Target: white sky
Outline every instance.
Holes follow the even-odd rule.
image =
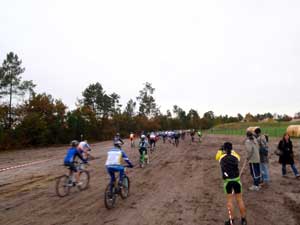
[[[61,98],[65,104],[72,108],[84,89],[91,83],[100,82],[108,93],[115,92],[119,94],[123,105],[131,98],[135,98],[145,82],[151,82],[156,89],[156,99],[163,112],[176,104],[188,111],[191,108],[197,109],[201,115],[211,109],[217,114],[235,115],[239,112],[243,114],[250,112],[254,113],[271,112],[286,113],[291,115],[300,110],[300,96],[299,92],[300,78],[300,0],[293,0],[224,0],[166,1],[160,0],[144,1],[140,0],[132,1],[128,0],[114,1],[87,0],[83,1],[68,0],[0,0],[0,61],[2,62],[7,52],[12,51],[18,54],[26,68],[22,78],[32,80],[38,85],[36,91],[50,93],[56,98]]]

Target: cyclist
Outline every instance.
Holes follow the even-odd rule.
[[[197,134],[199,139],[199,143],[201,143],[201,141],[202,133],[200,129],[197,131]]]
[[[130,138],[131,146],[132,147],[134,147],[134,138],[135,136],[133,132],[131,132],[129,138]]]
[[[191,142],[194,142],[194,137],[195,139],[194,135],[195,137],[195,132],[193,128],[190,132],[191,140]]]
[[[176,131],[174,132],[174,136],[175,142],[174,143],[176,147],[179,145],[179,141],[180,135],[178,131]]]
[[[75,161],[78,157],[83,163],[87,163],[87,159],[84,158],[82,154],[83,154],[79,146],[79,142],[77,140],[73,140],[71,143],[71,148],[68,150],[66,155],[64,159],[64,165],[68,167],[69,167],[70,173],[74,171],[75,175],[76,184],[80,186],[82,184],[79,182],[80,178],[80,174],[75,164],[77,162]]]
[[[125,144],[123,143],[125,142],[121,139],[120,134],[121,133],[117,133],[114,138],[113,140],[113,144],[114,143],[118,141],[121,142],[121,145]]]
[[[166,141],[167,135],[167,131],[166,131],[162,133],[163,143],[167,142]]]
[[[146,157],[148,160],[148,153],[147,149],[149,146],[148,141],[147,143],[146,137],[145,135],[141,135],[141,138],[139,144],[140,161],[141,164],[143,164]]]
[[[125,168],[122,164],[122,159],[127,163],[130,168],[133,168],[133,165],[126,154],[121,148],[122,143],[120,140],[116,140],[115,142],[114,140],[114,147],[108,151],[107,155],[106,166],[107,171],[110,176],[110,191],[112,194],[112,189],[116,180],[115,175],[116,172],[119,172],[119,186],[121,187],[123,183],[124,172],[124,168]]]
[[[152,149],[153,150],[155,146],[156,140],[156,136],[154,132],[151,132],[150,137],[150,145]]]
[[[221,150],[219,150],[216,156],[216,159],[219,160],[221,166],[222,174],[224,182],[224,191],[227,196],[227,206],[229,213],[229,220],[225,222],[225,225],[229,225],[233,224],[234,217],[233,212],[234,214],[233,203],[234,199],[238,200],[237,201],[241,217],[241,225],[247,225],[246,216],[246,210],[242,196],[242,185],[240,179],[240,174],[238,166],[240,157],[237,153],[233,151],[232,147],[232,143],[228,142],[225,142]]]
[[[81,152],[84,158],[87,159],[88,159],[89,154],[90,156],[89,151],[91,151],[91,149],[90,145],[86,142],[88,141],[83,141],[78,144],[78,148]]]
[[[185,138],[186,132],[184,131],[182,131],[181,135],[181,139],[184,140],[185,140]]]

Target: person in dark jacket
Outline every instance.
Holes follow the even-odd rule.
[[[279,155],[279,163],[282,164],[282,176],[285,177],[286,175],[286,165],[291,165],[291,167],[297,179],[298,178],[300,177],[300,176],[298,171],[296,167],[295,168],[294,159],[293,148],[293,144],[291,140],[289,135],[286,133],[285,133],[282,139],[279,143],[278,145]]]
[[[257,141],[259,145],[260,162],[260,166],[262,181],[261,185],[268,186],[270,180],[269,169],[269,165],[268,167],[269,161],[268,155],[269,151],[268,142],[266,136],[262,134],[261,135],[261,130],[262,129],[258,128],[254,130]]]

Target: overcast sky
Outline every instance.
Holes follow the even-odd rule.
[[[108,93],[115,92],[119,94],[123,105],[131,98],[135,98],[146,81],[151,82],[156,89],[156,99],[163,112],[176,104],[188,111],[191,108],[197,109],[200,114],[212,109],[216,114],[227,114],[269,112],[287,113],[291,115],[300,110],[300,0],[224,0],[166,1],[160,0],[144,1],[140,0],[132,1],[128,0],[114,1],[87,0],[83,1],[68,0],[0,0],[0,61],[2,62],[8,52],[12,51],[18,54],[26,68],[23,78],[37,83],[37,92],[45,92],[59,98],[72,109],[84,89],[91,83],[100,82]]]

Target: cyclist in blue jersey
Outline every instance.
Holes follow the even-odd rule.
[[[71,148],[68,150],[66,155],[64,159],[64,165],[68,167],[69,167],[71,173],[72,171],[75,173],[75,177],[77,185],[80,185],[79,181],[80,177],[80,173],[79,173],[75,164],[76,163],[76,159],[79,158],[82,162],[87,163],[87,160],[83,158],[83,153],[79,147],[79,142],[76,140],[75,140],[71,142]]]
[[[107,171],[109,174],[111,179],[110,182],[110,190],[112,193],[112,189],[116,179],[115,177],[115,173],[118,172],[119,172],[119,183],[120,187],[122,186],[124,173],[124,167],[122,164],[122,159],[127,163],[130,168],[133,168],[133,165],[126,154],[121,148],[122,143],[120,140],[116,140],[115,142],[114,140],[114,147],[108,151],[107,155],[106,166]]]

